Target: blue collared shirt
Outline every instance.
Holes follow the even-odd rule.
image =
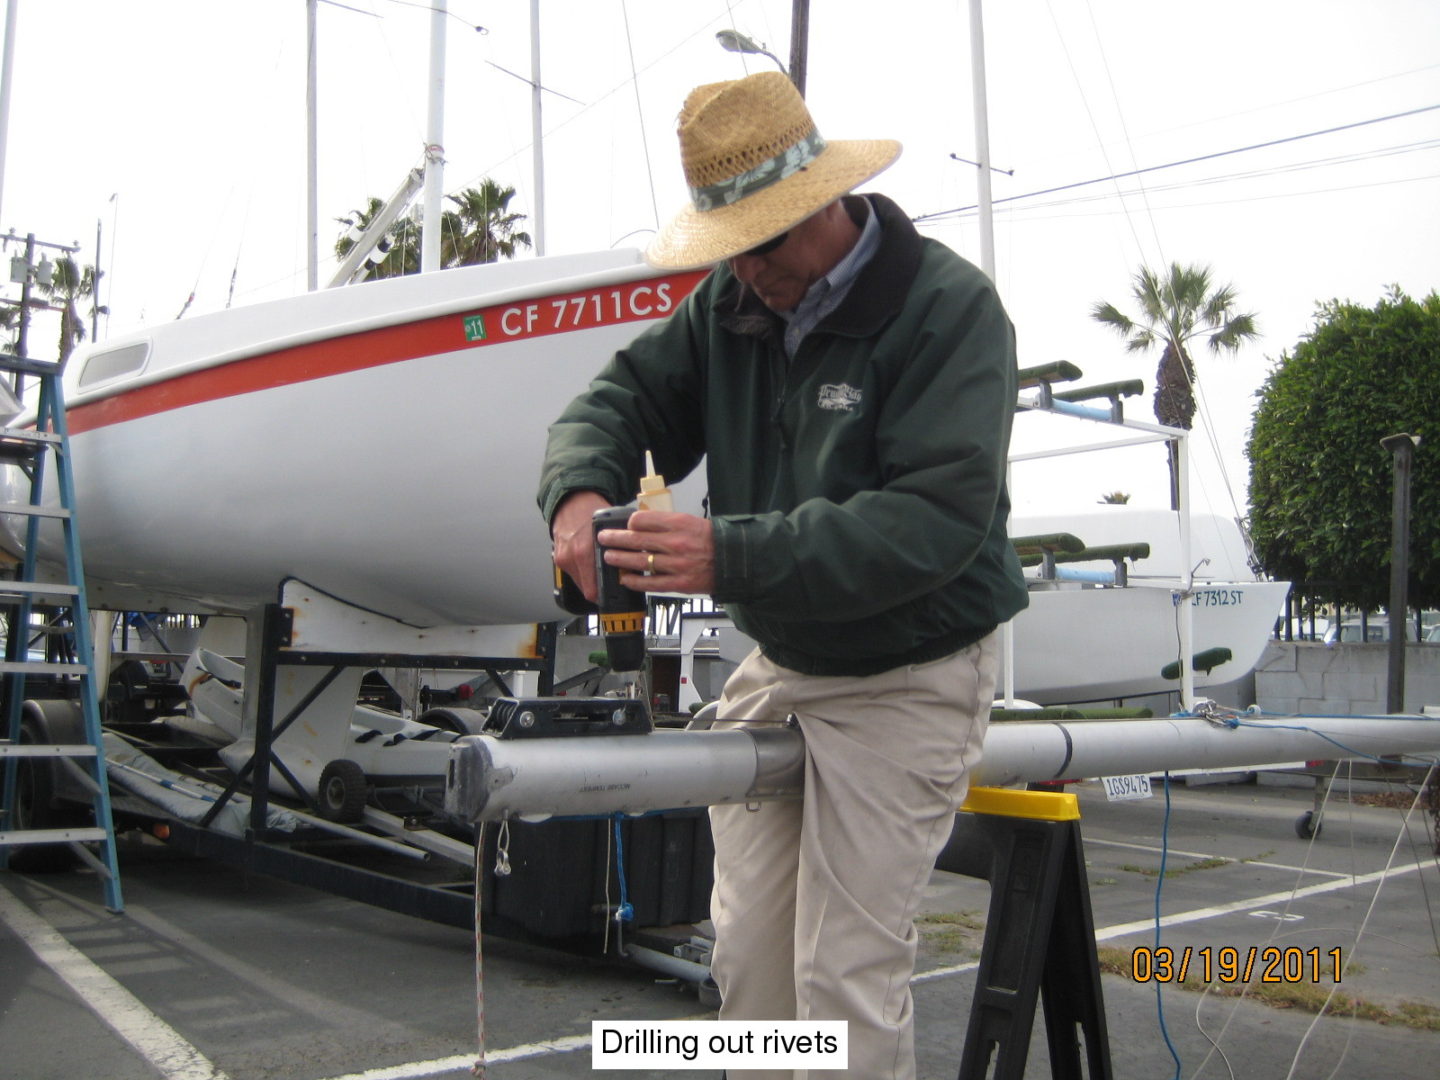
[[[793,358],[801,340],[844,300],[860,271],[879,249],[882,229],[868,199],[861,198],[865,216],[860,236],[855,245],[828,273],[812,284],[794,311],[779,313],[787,324],[784,336],[784,345],[787,356]]]

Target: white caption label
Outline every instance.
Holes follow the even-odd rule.
[[[592,1021],[592,1070],[645,1069],[669,1071],[731,1069],[844,1070],[848,1063],[847,1023],[843,1021]]]

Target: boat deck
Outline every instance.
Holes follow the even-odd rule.
[[[0,873],[0,1075],[26,1080],[102,1075],[111,1080],[316,1080],[470,1076],[476,1043],[473,935],[146,844],[121,852],[126,915],[105,913],[89,872],[34,876]],[[1294,820],[1312,805],[1309,789],[1247,784],[1172,787],[1161,944],[1191,952],[1192,977],[1208,952],[1217,964],[1209,994],[1163,986],[1163,1026],[1186,1077],[1365,1077],[1429,1078],[1440,1050],[1440,960],[1432,915],[1440,906],[1440,876],[1423,816],[1387,808],[1347,804],[1337,790],[1316,842],[1299,839]],[[544,1080],[591,1075],[591,1020],[711,1018],[694,991],[637,968],[486,938],[484,996],[491,1080]],[[1088,873],[1101,958],[1155,945],[1155,888],[1166,809],[1161,790],[1151,800],[1111,803],[1093,782],[1079,787]],[[915,993],[920,1077],[937,1080],[957,1075],[989,892],[988,884],[936,871],[927,896]],[[1170,1076],[1177,1068],[1162,1028],[1155,985],[1111,973],[1102,982],[1115,1077]],[[1255,962],[1244,1001],[1220,995],[1219,949],[1229,946],[1241,956],[1270,945],[1304,961],[1299,984],[1263,986],[1290,998],[1311,992],[1311,955],[1318,955],[1325,989],[1334,949],[1346,963],[1334,1017],[1259,1003],[1262,961]],[[1429,1030],[1344,1016],[1356,1000],[1399,1017],[1404,1008],[1428,1016]],[[1038,1018],[1026,1077],[1050,1076],[1042,1024]],[[618,1080],[674,1075],[670,1072],[610,1072]],[[1389,864],[1391,872],[1376,900],[1377,875]]]

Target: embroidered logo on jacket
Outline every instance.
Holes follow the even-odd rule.
[[[861,400],[862,395],[860,390],[843,383],[839,384],[822,384],[819,390],[818,401],[819,407],[823,409],[850,412]]]

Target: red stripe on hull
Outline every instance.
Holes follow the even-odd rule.
[[[657,318],[668,314],[709,271],[697,271],[461,312],[299,345],[210,367],[125,391],[66,410],[71,435],[196,404],[434,355]]]

